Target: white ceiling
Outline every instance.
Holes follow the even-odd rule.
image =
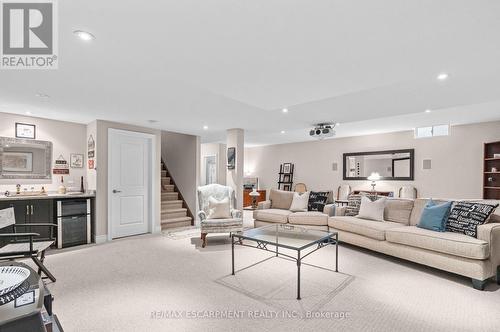
[[[262,0],[244,1],[222,0],[171,0],[142,2],[121,0],[59,0],[60,67],[54,71],[0,71],[0,111],[24,114],[27,110],[36,116],[87,123],[95,119],[105,119],[200,135],[205,142],[223,140],[227,128],[245,128],[247,145],[279,143],[308,140],[307,130],[314,123],[325,121],[342,122],[337,135],[342,136],[410,129],[420,124],[447,123],[453,124],[500,120],[500,1],[423,0],[335,1]],[[89,31],[97,37],[94,42],[82,42],[71,33],[78,29]],[[434,79],[439,72],[449,72],[450,78],[443,83]],[[48,99],[35,97],[37,93],[50,95]],[[283,107],[290,109],[286,115],[280,111]],[[151,126],[149,119],[159,120]],[[423,113],[428,108],[434,112]]]

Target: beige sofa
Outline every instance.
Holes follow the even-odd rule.
[[[477,238],[461,234],[448,232],[436,232],[416,227],[428,199],[405,200],[401,199],[389,199],[384,212],[384,222],[368,220],[344,215],[346,207],[337,207],[335,216],[329,218],[328,223],[330,230],[336,230],[339,234],[340,241],[411,261],[468,277],[472,278],[473,288],[483,290],[487,282],[491,277],[496,276],[496,280],[500,284],[500,209],[499,207],[491,217],[489,222],[478,227],[478,234]]]
[[[295,225],[306,226],[309,228],[328,231],[328,218],[334,215],[335,207],[333,203],[333,192],[329,192],[329,197],[327,204],[322,212],[313,211],[303,212],[293,212],[289,210],[292,203],[294,193],[286,191],[276,190],[270,190],[269,200],[258,203],[258,208],[253,213],[255,227],[261,227],[266,225],[270,225],[278,223],[285,224],[289,223]]]

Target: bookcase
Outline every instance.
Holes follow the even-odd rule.
[[[485,143],[484,146],[483,187],[483,199],[500,199],[500,141],[497,142]]]

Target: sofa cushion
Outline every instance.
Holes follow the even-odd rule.
[[[396,243],[429,250],[466,258],[483,260],[489,258],[489,246],[488,242],[481,240],[462,234],[447,232],[437,232],[416,227],[417,226],[409,226],[391,229],[386,231],[386,238],[388,242]]]
[[[405,225],[409,225],[410,221],[410,217],[414,204],[414,200],[408,199],[388,199],[386,202],[386,206],[384,212],[384,220],[394,222],[400,223]]]
[[[328,215],[320,212],[311,211],[307,212],[299,212],[293,213],[288,216],[288,221],[290,224],[303,225],[313,225],[324,226],[328,225]]]
[[[430,200],[431,199],[423,198],[419,198],[414,201],[414,205],[412,211],[411,210],[410,222],[410,226],[414,226],[418,224],[421,218],[421,215],[426,205]],[[433,201],[437,204],[442,204],[452,200],[437,199],[433,199]]]
[[[311,192],[307,191],[303,193],[294,192],[293,199],[290,207],[290,211],[295,212],[304,212],[308,210],[308,204],[310,193]]]
[[[288,216],[293,213],[292,212],[288,210],[278,209],[266,209],[262,210],[254,210],[253,215],[254,219],[262,221],[264,221],[276,223],[287,223],[288,221]]]
[[[308,207],[308,211],[319,211],[319,212],[323,211],[323,210],[325,206],[328,202],[329,197],[328,199],[330,193],[327,191],[318,192],[314,191],[311,191],[309,195]]]
[[[359,218],[372,220],[384,222],[384,212],[387,199],[388,198],[384,197],[373,201],[364,195],[361,199],[361,204],[359,212],[357,217]]]
[[[328,221],[328,225],[333,228],[349,232],[365,236],[374,239],[382,241],[386,240],[385,239],[385,232],[390,229],[394,228],[398,228],[402,227],[401,224],[392,222],[384,222],[368,220],[349,216],[344,216],[342,217],[331,217]]]
[[[440,204],[437,204],[431,199],[426,205],[421,215],[421,219],[417,225],[417,227],[434,231],[442,232],[446,231],[446,224],[452,203],[452,201]]]
[[[292,203],[294,193],[293,192],[280,190],[271,189],[270,194],[269,200],[271,201],[271,208],[274,209],[280,209],[289,210]]]
[[[464,234],[474,237],[477,237],[477,227],[487,222],[490,216],[498,206],[498,204],[493,205],[489,204],[484,204],[477,202],[471,202],[461,201],[454,204],[447,221],[446,227],[446,231]]]

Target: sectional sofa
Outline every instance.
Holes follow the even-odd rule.
[[[491,216],[489,222],[478,227],[478,233],[477,238],[461,234],[448,232],[437,232],[416,227],[428,199],[407,200],[403,199],[389,199],[384,210],[384,222],[363,219],[353,216],[344,216],[346,208],[327,205],[322,213],[313,213],[309,212],[293,213],[282,208],[273,207],[273,200],[280,199],[276,194],[270,196],[270,202],[262,202],[254,213],[255,227],[276,223],[285,223],[323,230],[333,230],[338,232],[340,241],[425,265],[471,278],[473,287],[482,290],[491,277],[495,277],[500,285],[500,208]],[[447,199],[433,200],[439,202],[449,201]],[[487,203],[498,203],[498,201],[483,201]]]
[[[291,206],[293,198],[293,192],[277,190],[270,190],[269,199],[258,203],[258,208],[253,213],[255,227],[259,227],[277,223],[299,225],[304,225],[310,228],[328,231],[328,218],[334,215],[335,210],[335,206],[333,203],[333,192],[329,192],[327,203],[322,211],[293,212],[289,210]]]

